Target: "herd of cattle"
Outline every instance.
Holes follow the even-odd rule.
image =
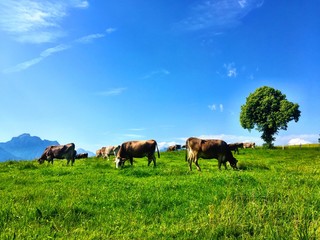
[[[237,169],[237,160],[233,157],[232,151],[239,154],[239,148],[255,148],[255,143],[239,143],[227,144],[224,140],[210,139],[203,139],[191,137],[186,140],[186,144],[182,146],[178,145],[170,146],[167,151],[174,151],[182,149],[186,149],[185,159],[189,165],[189,169],[192,170],[192,163],[194,163],[199,171],[201,171],[198,161],[199,158],[208,159],[212,159],[214,158],[218,160],[218,166],[220,170],[222,164],[227,169],[226,163],[229,162],[232,168]],[[125,142],[120,145],[116,146],[103,147],[96,151],[96,157],[101,157],[109,159],[109,155],[115,155],[115,160],[116,168],[122,167],[127,159],[129,160],[131,165],[133,165],[133,158],[139,158],[148,157],[148,167],[153,161],[153,165],[156,166],[156,158],[155,153],[157,149],[158,157],[160,159],[160,154],[156,140],[147,140],[145,141],[131,141]],[[45,149],[38,161],[41,165],[46,160],[53,165],[53,159],[67,159],[67,166],[71,160],[71,165],[74,164],[75,159],[84,158],[88,158],[88,153],[77,154],[74,143],[70,143],[65,145],[50,146]]]

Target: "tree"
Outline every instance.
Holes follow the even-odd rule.
[[[245,129],[251,130],[254,128],[260,132],[263,132],[261,137],[264,141],[266,147],[271,148],[275,139],[274,135],[278,133],[279,130],[287,130],[287,124],[294,119],[296,123],[299,119],[300,115],[299,105],[294,103],[290,102],[286,99],[286,95],[282,94],[280,91],[270,87],[264,86],[257,89],[247,97],[246,104],[241,106],[240,120],[241,126]]]

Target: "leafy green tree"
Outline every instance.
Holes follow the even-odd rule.
[[[263,132],[261,137],[264,141],[266,147],[271,148],[275,139],[274,135],[278,133],[279,130],[287,130],[287,124],[292,120],[298,121],[301,113],[299,109],[299,105],[288,101],[285,95],[280,91],[270,87],[264,86],[257,89],[247,97],[246,104],[241,106],[240,120],[241,126],[245,129],[251,130],[254,128],[260,132]]]

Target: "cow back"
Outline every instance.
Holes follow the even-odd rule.
[[[157,144],[155,140],[147,140],[145,141],[131,141],[122,143],[117,155],[121,158],[126,158],[133,157],[140,158],[154,154],[156,146],[156,144]]]

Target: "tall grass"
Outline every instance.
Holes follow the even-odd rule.
[[[40,165],[35,161],[6,162],[0,164],[0,239],[175,239],[320,239],[320,150],[311,148],[293,148],[282,150],[250,149],[240,150],[240,154],[235,156],[239,161],[240,170],[218,170],[217,160],[199,160],[202,172],[194,171],[190,172],[184,158],[184,152],[162,153],[156,168],[147,166],[147,159],[136,159],[133,166],[126,165],[123,169],[115,169],[113,161],[91,158],[77,161],[73,167],[66,165],[66,160],[55,161],[53,165]]]

